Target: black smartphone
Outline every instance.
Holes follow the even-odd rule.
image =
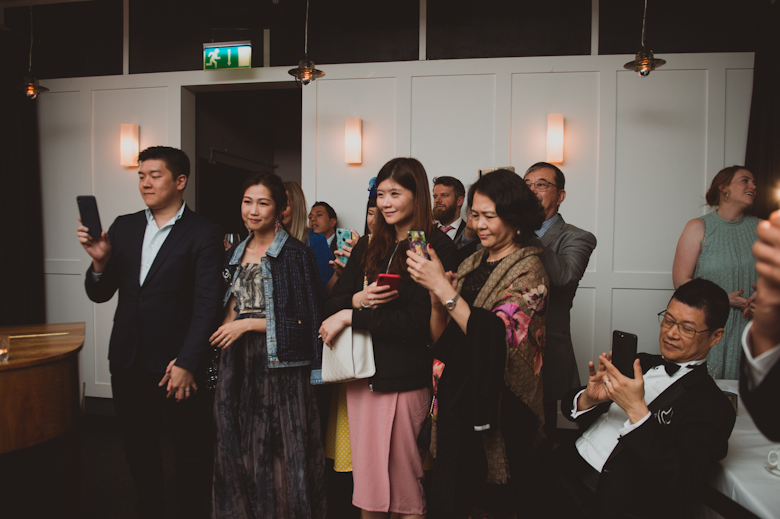
[[[633,364],[636,358],[637,350],[637,335],[617,330],[614,330],[612,341],[612,364],[624,375],[630,378],[634,379],[634,373]]]
[[[102,234],[102,228],[99,214],[95,197],[90,195],[85,196],[77,196],[77,202],[80,214],[82,226],[83,225],[88,228],[88,234],[94,238],[99,238]]]

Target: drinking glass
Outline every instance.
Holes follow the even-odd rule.
[[[229,233],[224,235],[223,242],[226,251],[230,249],[232,246],[240,241],[240,236],[236,233]]]

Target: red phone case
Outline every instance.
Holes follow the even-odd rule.
[[[397,290],[401,279],[400,275],[392,274],[379,274],[377,281],[377,286],[382,286],[386,285],[390,286],[391,290]]]

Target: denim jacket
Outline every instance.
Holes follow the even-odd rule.
[[[261,267],[264,283],[267,355],[269,368],[297,367],[311,365],[311,384],[321,384],[321,368],[322,342],[319,335],[323,309],[323,296],[313,250],[291,237],[283,230],[279,230],[261,262]],[[237,276],[237,271],[247,243],[251,239],[251,235],[228,251],[223,274],[226,286],[223,306],[227,306],[232,294],[232,288]]]

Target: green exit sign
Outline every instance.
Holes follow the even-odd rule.
[[[204,70],[219,70],[224,69],[247,68],[251,68],[251,42],[247,41],[241,41],[239,42],[227,42],[203,44],[203,50]]]

